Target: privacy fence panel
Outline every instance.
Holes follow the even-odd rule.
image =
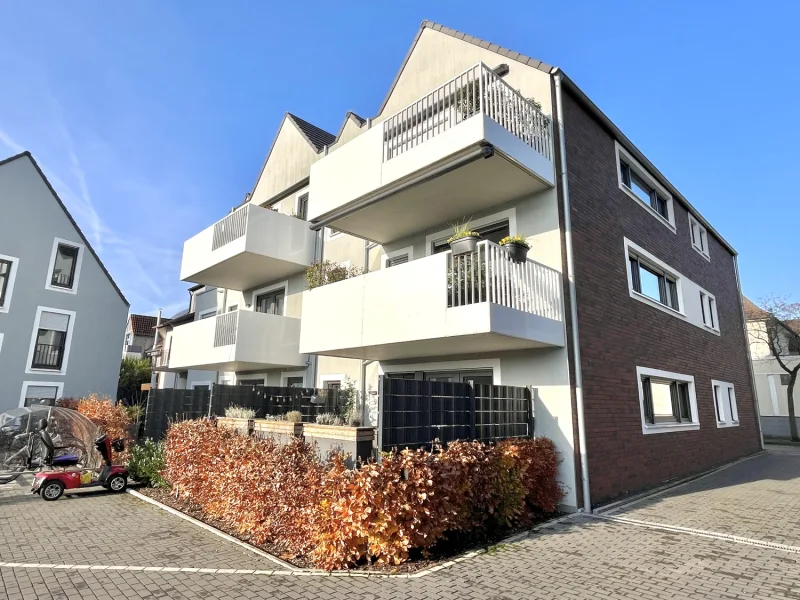
[[[233,405],[253,409],[257,418],[276,417],[291,411],[300,411],[304,422],[314,422],[319,413],[333,413],[342,416],[351,401],[356,411],[361,411],[363,407],[358,395],[348,391],[310,388],[296,388],[253,385],[214,385],[210,388],[197,388],[190,390],[164,389],[152,390],[147,405],[145,416],[144,436],[156,439],[163,437],[171,421],[182,419],[193,419],[208,416],[224,416],[226,408]]]
[[[390,378],[384,377],[381,382],[382,400],[381,431],[381,447],[385,452],[394,448],[408,448],[429,447],[436,439],[444,444],[456,440],[476,439],[485,442],[512,437],[531,437],[534,430],[533,406],[531,392],[528,388],[508,386],[480,385]]]

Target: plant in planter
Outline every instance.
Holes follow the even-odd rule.
[[[470,221],[466,220],[462,223],[450,224],[453,228],[453,235],[447,240],[452,250],[453,256],[457,256],[474,252],[480,237],[479,233],[472,230]]]
[[[225,417],[230,418],[249,419],[253,419],[255,416],[255,410],[253,409],[242,407],[236,405],[232,405],[225,408]]]
[[[326,259],[326,260],[315,262],[307,268],[305,276],[309,290],[328,284],[363,275],[364,271],[360,267],[352,266],[348,267]]]
[[[302,423],[302,412],[295,410],[287,412],[284,416],[286,421],[293,423]]]
[[[523,236],[517,235],[513,236],[507,236],[500,241],[500,245],[507,251],[513,262],[521,263],[525,261],[530,247],[530,245]]]

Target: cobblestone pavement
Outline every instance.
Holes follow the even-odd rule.
[[[523,539],[429,575],[413,579],[179,572],[163,571],[33,568],[0,566],[0,599],[77,598],[238,598],[424,599],[475,598],[495,600],[523,598],[672,600],[687,598],[771,599],[800,597],[800,553],[785,551],[588,517],[576,517],[561,523],[555,523]],[[93,495],[50,503],[25,495],[23,487],[0,487],[0,562],[240,569],[277,569],[275,564],[128,495]],[[785,532],[774,539],[787,543],[800,535],[797,519],[783,513],[797,508],[789,494],[800,495],[800,451],[776,450],[628,509],[620,516],[667,524],[683,515],[728,510],[729,519],[672,522],[708,530],[719,523],[748,538],[775,535],[778,528],[772,521],[781,521]],[[751,508],[728,507],[729,502]]]
[[[800,546],[800,447],[768,446],[769,452],[741,462],[716,473],[712,476],[700,479],[609,514],[643,521],[663,523],[696,529],[711,531],[780,544]]]

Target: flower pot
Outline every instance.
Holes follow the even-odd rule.
[[[518,242],[510,242],[503,245],[504,248],[513,262],[517,263],[521,263],[525,261],[529,250],[529,247]]]
[[[479,238],[475,236],[466,237],[460,238],[451,242],[450,247],[454,256],[472,253],[475,251]]]

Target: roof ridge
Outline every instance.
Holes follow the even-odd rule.
[[[20,158],[27,156],[62,210],[85,244],[90,253],[95,259],[106,276],[125,304],[129,307],[130,304],[104,264],[79,226],[33,156],[30,151],[26,150],[16,155],[0,160],[0,167]]]

